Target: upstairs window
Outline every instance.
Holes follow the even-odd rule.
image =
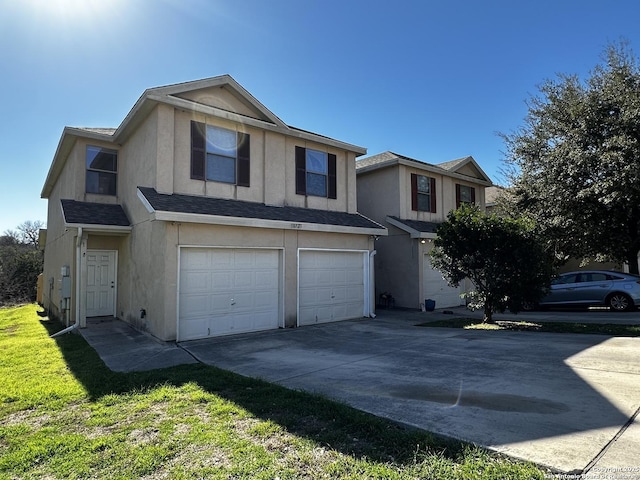
[[[459,208],[461,204],[465,203],[468,204],[475,204],[475,188],[465,185],[456,184],[456,208]]]
[[[105,148],[94,146],[87,146],[86,153],[86,193],[90,193],[115,196],[117,193],[117,151]]]
[[[296,146],[296,193],[303,195],[324,197],[332,199],[337,199],[337,194],[336,155],[312,149]]]
[[[411,188],[412,210],[436,213],[435,180],[434,178],[416,174],[411,174]]]
[[[191,121],[191,179],[208,180],[249,187],[250,183],[250,136],[251,135],[193,121]]]

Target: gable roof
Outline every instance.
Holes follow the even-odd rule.
[[[117,128],[87,128],[65,127],[55,153],[41,193],[41,198],[48,198],[54,185],[75,142],[79,137],[112,143],[115,147],[122,145],[158,104],[164,104],[187,111],[220,118],[306,140],[321,143],[342,150],[353,152],[358,156],[366,154],[365,148],[287,125],[253,96],[229,75],[222,75],[205,79],[146,89]],[[252,115],[234,112],[217,106],[208,105],[186,98],[185,94],[213,88],[222,88],[245,106]]]
[[[131,230],[131,224],[121,205],[115,204],[106,204],[91,202],[83,202],[70,199],[61,199],[61,204],[65,226],[73,226],[100,227],[111,230]]]
[[[211,224],[246,226],[252,227],[320,231],[344,233],[355,233],[371,235],[386,235],[386,228],[362,215],[336,211],[329,211],[288,206],[271,206],[259,203],[182,194],[162,194],[149,187],[138,187],[138,196],[155,220],[176,221]]]
[[[356,173],[361,174],[372,171],[399,165],[403,165],[429,172],[450,176],[469,181],[471,180],[486,186],[492,185],[492,181],[471,156],[437,164],[433,164],[425,162],[392,152],[388,151],[358,160],[356,162]],[[460,171],[468,165],[470,165],[478,172],[478,177],[468,175]]]

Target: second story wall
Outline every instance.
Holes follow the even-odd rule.
[[[470,200],[484,210],[484,186],[477,183],[471,178],[467,179],[457,177],[453,177],[432,172],[426,172],[422,169],[399,165],[399,188],[401,193],[400,202],[399,217],[404,219],[434,222],[438,223],[444,221],[449,212],[456,209],[464,199],[460,200],[460,186],[464,191],[466,187]],[[435,186],[435,193],[431,192],[435,201],[435,211],[427,211],[414,208],[412,174],[432,179],[431,186]]]
[[[356,153],[339,149],[329,145],[282,133],[211,116],[176,110],[173,125],[174,148],[172,160],[168,155],[158,157],[157,171],[159,175],[156,188],[160,191],[160,185],[169,190],[169,183],[166,179],[172,176],[172,192],[262,203],[279,206],[293,206],[356,213],[356,193],[355,162]],[[192,121],[204,126],[213,126],[238,135],[248,135],[249,143],[249,186],[204,179],[194,179],[191,171],[192,147]],[[335,156],[336,198],[299,194],[296,187],[296,147],[315,150]],[[161,177],[167,162],[172,162],[172,174]]]

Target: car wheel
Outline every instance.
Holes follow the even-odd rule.
[[[522,303],[522,310],[525,311],[533,311],[536,309],[536,305],[534,302],[526,301]]]
[[[627,311],[631,309],[633,305],[632,300],[626,294],[620,293],[614,293],[608,298],[607,303],[611,310],[622,312],[623,311]]]

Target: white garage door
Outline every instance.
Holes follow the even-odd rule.
[[[280,254],[278,250],[258,249],[182,248],[180,252],[180,277],[178,339],[182,341],[207,337],[256,331],[278,328],[280,315]]]
[[[424,288],[422,302],[426,299],[433,299],[436,303],[435,308],[448,308],[456,306],[463,305],[464,301],[460,298],[461,291],[460,287],[455,288],[449,286],[442,276],[441,272],[432,268],[429,255],[425,253],[423,264],[423,282]]]
[[[365,262],[366,256],[361,252],[329,251],[312,251],[302,250],[299,255],[299,268],[298,272],[299,288],[299,306],[298,325],[309,325],[361,317],[365,316]]]

